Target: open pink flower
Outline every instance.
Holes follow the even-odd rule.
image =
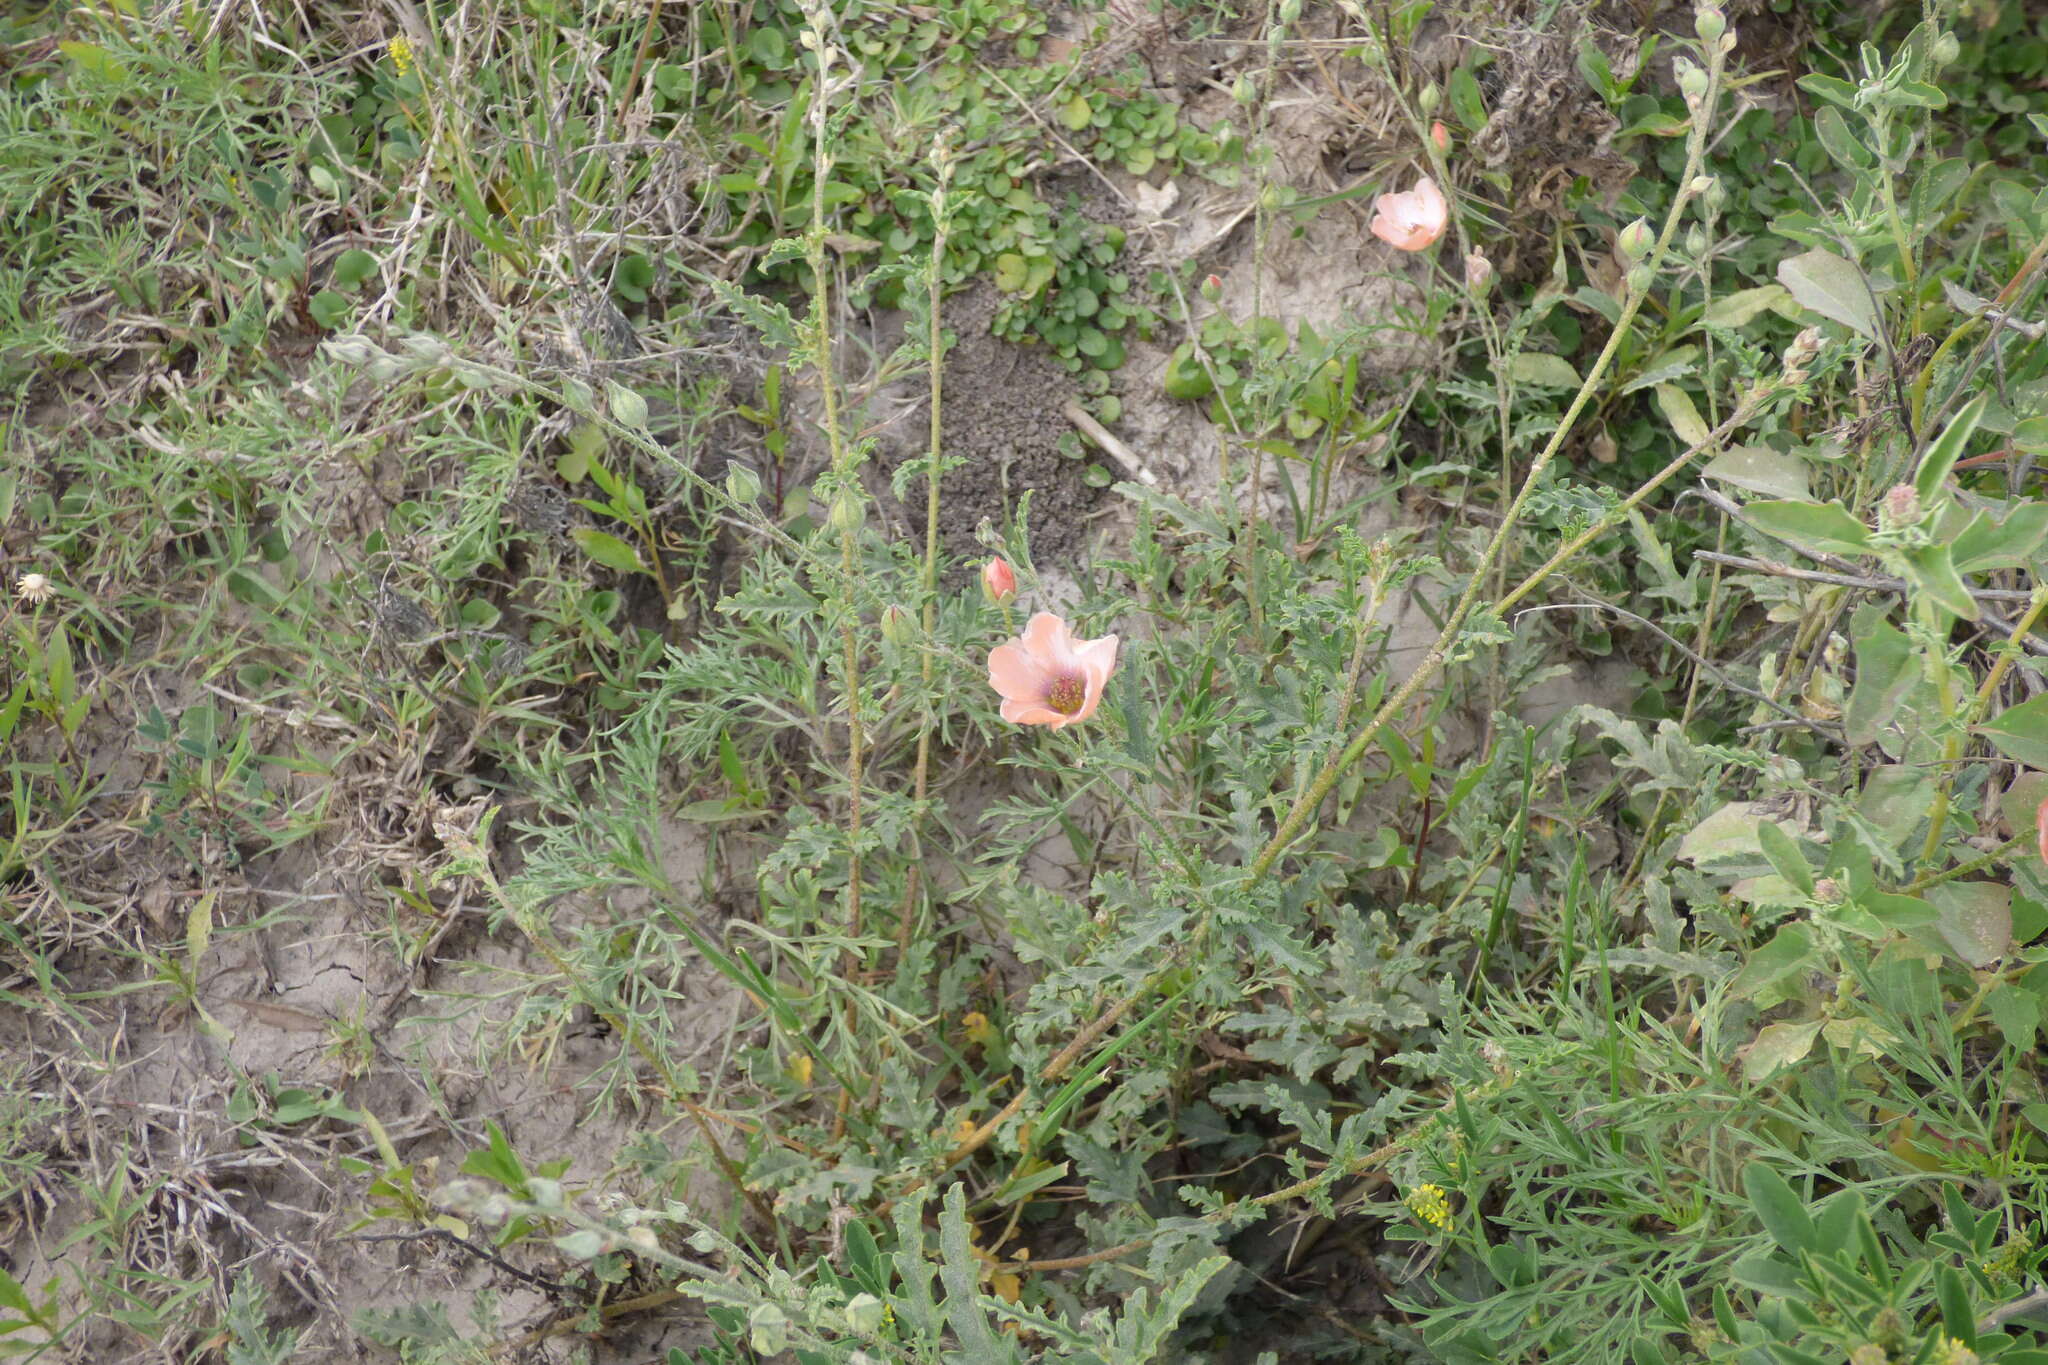
[[[1019,724],[1046,724],[1055,729],[1087,719],[1094,713],[1116,664],[1119,637],[1111,635],[1092,640],[1075,640],[1067,622],[1055,614],[1040,612],[1031,617],[1021,637],[993,648],[988,659],[990,685],[1000,694],[1002,719]]]
[[[1400,250],[1419,251],[1434,243],[1444,231],[1448,216],[1446,200],[1431,178],[1421,177],[1411,192],[1380,195],[1375,202],[1376,213],[1370,224],[1371,233]]]

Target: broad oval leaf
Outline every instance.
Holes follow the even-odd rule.
[[[1953,563],[1958,572],[1973,573],[2024,567],[2031,563],[2048,535],[2048,503],[2026,503],[2014,509],[2002,520],[1994,520],[1985,511],[1979,510],[1954,538],[1951,545]]]
[[[1743,1068],[1745,1079],[1754,1082],[1766,1081],[1804,1059],[1810,1051],[1821,1027],[1821,1020],[1807,1022],[1786,1022],[1773,1024],[1763,1028],[1744,1054]]]
[[[1831,252],[1817,248],[1780,261],[1777,279],[1800,305],[1821,316],[1844,325],[1875,341],[1880,335],[1879,320],[1871,290],[1858,266]]]
[[[1717,299],[1703,312],[1702,321],[1709,326],[1732,329],[1740,328],[1764,313],[1791,299],[1784,285],[1772,284],[1737,291]]]
[[[1872,154],[1856,137],[1849,127],[1846,119],[1837,108],[1823,107],[1816,111],[1813,120],[1814,129],[1824,149],[1844,169],[1853,172],[1865,170],[1875,163]]]
[[[1654,395],[1657,406],[1683,444],[1689,448],[1704,445],[1711,435],[1711,430],[1688,395],[1672,384],[1662,383],[1655,386]]]
[[[1925,672],[1910,638],[1890,622],[1879,608],[1868,604],[1859,607],[1850,621],[1855,653],[1855,678],[1844,714],[1845,738],[1856,747],[1875,743],[1881,731],[1890,723],[1901,701]],[[2048,749],[2048,729],[2044,729],[2044,749]]]
[[[1804,1202],[1784,1178],[1763,1162],[1751,1161],[1742,1171],[1742,1183],[1756,1217],[1780,1248],[1796,1257],[1803,1251],[1821,1252],[1815,1224]]]
[[[1807,966],[1814,958],[1812,931],[1805,923],[1794,922],[1780,929],[1770,942],[1755,951],[1730,984],[1730,994],[1736,998],[1748,998]]]
[[[1701,469],[1702,476],[1719,480],[1743,489],[1778,499],[1800,502],[1811,502],[1807,464],[1798,457],[1776,451],[1766,446],[1741,445],[1731,447],[1718,454]]]
[[[591,527],[578,527],[571,530],[571,536],[587,556],[603,566],[624,573],[639,573],[645,570],[637,550],[617,537]]]
[[[1840,504],[1833,502],[1822,504],[1787,501],[1750,503],[1743,510],[1744,519],[1757,529],[1802,548],[1829,554],[1856,556],[1868,553],[1869,528]]]
[[[1973,967],[1984,968],[2001,958],[2011,946],[2011,888],[1988,882],[1952,882],[1927,888],[1925,895],[1941,914],[1934,930],[1958,958]]]
[[[1509,375],[1515,382],[1563,388],[1577,388],[1582,380],[1572,365],[1560,356],[1540,352],[1524,351],[1513,357],[1509,364]]]

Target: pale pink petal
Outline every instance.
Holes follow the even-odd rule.
[[[1400,216],[1400,210],[1391,203],[1398,196],[1386,195],[1380,197],[1376,203],[1376,213],[1369,226],[1372,234],[1400,250],[1417,250],[1413,232]]]
[[[1045,724],[1057,729],[1066,722],[1067,718],[1041,704],[1025,700],[1005,698],[1001,703],[999,710],[1003,719],[1015,724]]]
[[[1411,194],[1417,211],[1416,223],[1430,232],[1432,239],[1441,233],[1448,221],[1448,204],[1440,189],[1430,177],[1421,177]]]
[[[1074,641],[1069,625],[1063,618],[1051,613],[1039,612],[1029,620],[1021,638],[1023,648],[1052,673],[1074,668]]]
[[[1025,647],[1035,652],[1057,647],[1071,639],[1070,629],[1066,621],[1056,614],[1048,612],[1037,612],[1030,618],[1021,636]]]
[[[1085,719],[1094,713],[1102,697],[1108,680],[1114,670],[1119,637],[1112,635],[1083,643],[1077,651],[1083,667],[1084,697],[1080,707],[1071,719],[1077,721]]]
[[[1075,649],[1075,656],[1083,671],[1095,680],[1105,681],[1115,670],[1119,645],[1119,636],[1109,635],[1091,641],[1077,642]]]
[[[1041,701],[1050,682],[1049,669],[1021,645],[1014,642],[998,646],[991,651],[988,660],[990,686],[1004,698]]]

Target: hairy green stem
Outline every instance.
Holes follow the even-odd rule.
[[[830,168],[827,120],[833,50],[824,10],[815,10],[809,15],[820,70],[811,110],[813,130],[813,188],[812,221],[808,236],[807,259],[812,275],[812,342],[821,396],[823,430],[827,440],[834,477],[834,507],[857,499],[857,458],[842,429],[834,370],[826,237],[829,229],[824,196]],[[848,735],[848,881],[845,901],[849,937],[859,938],[862,926],[860,841],[863,827],[862,784],[865,739],[861,715],[857,608],[851,586],[858,574],[858,527],[842,520],[838,530],[842,576],[847,589],[840,608]]]
[[[919,732],[914,766],[913,799],[920,812],[928,795],[932,721],[931,708],[936,662],[933,644],[937,622],[937,578],[941,501],[942,397],[943,389],[942,266],[948,230],[946,187],[951,165],[942,150],[938,162],[938,185],[933,197],[934,236],[928,267],[928,356],[929,418],[927,460],[926,530],[921,581],[923,600],[920,674],[925,718]],[[897,934],[898,961],[908,954],[912,922],[918,898],[922,860],[920,855],[909,867]],[[914,844],[920,843],[915,823],[910,834]]]

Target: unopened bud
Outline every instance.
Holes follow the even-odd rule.
[[[363,338],[350,336],[332,338],[321,343],[321,349],[332,358],[342,363],[352,365],[365,365],[382,354],[381,350]]]
[[[863,502],[857,494],[844,490],[833,500],[828,516],[828,526],[833,530],[842,534],[851,534],[859,531],[865,520],[865,511]]]
[[[1017,591],[1017,583],[1014,571],[1004,558],[996,557],[986,563],[980,575],[985,596],[993,603],[1000,605],[1013,599]]]
[[[1895,526],[1916,524],[1921,518],[1922,512],[1921,499],[1914,485],[1902,483],[1889,489],[1883,500],[1881,520],[1886,521]]]
[[[1465,281],[1467,289],[1476,297],[1483,297],[1491,287],[1495,272],[1492,263],[1480,252],[1470,252],[1465,259]]]
[[[1438,106],[1441,96],[1440,88],[1433,80],[1424,85],[1417,98],[1418,108],[1423,115],[1427,116],[1433,113]]]
[[[1451,136],[1444,123],[1438,121],[1431,124],[1430,139],[1439,153],[1448,152],[1451,145]]]
[[[1281,0],[1278,12],[1279,21],[1284,24],[1291,24],[1300,18],[1302,7],[1302,0]]]
[[[1707,250],[1708,244],[1705,233],[1696,225],[1688,229],[1685,239],[1685,246],[1688,253],[1695,258],[1700,258],[1704,256]]]
[[[760,495],[761,483],[758,475],[750,466],[734,461],[729,461],[724,485],[727,496],[736,504],[744,505],[753,503]]]
[[[1944,31],[1935,38],[1929,49],[1930,60],[1937,66],[1946,66],[1957,60],[1960,54],[1960,43],[1953,33]]]
[[[1199,291],[1202,297],[1210,303],[1215,303],[1220,297],[1222,282],[1219,276],[1211,273],[1200,282]]]
[[[450,346],[439,337],[428,333],[413,332],[399,338],[399,346],[413,358],[431,364],[445,363],[452,354]]]
[[[847,1302],[844,1311],[849,1325],[855,1333],[863,1336],[872,1335],[882,1327],[887,1318],[888,1307],[872,1294],[862,1293],[856,1295]]]
[[[1257,101],[1257,93],[1255,84],[1249,75],[1241,73],[1233,83],[1232,92],[1234,100],[1240,105],[1248,107]]]
[[[1716,188],[1717,182],[1714,177],[1706,175],[1700,175],[1694,177],[1688,184],[1689,192],[1697,196],[1707,196]]]
[[[907,647],[915,643],[917,636],[917,629],[911,614],[901,606],[893,603],[884,607],[880,616],[880,627],[883,638],[892,646]]]
[[[1705,96],[1709,82],[1707,72],[1683,57],[1676,57],[1674,61],[1674,69],[1679,87],[1689,107],[1697,108]]]
[[[1639,261],[1655,243],[1655,234],[1645,218],[1639,217],[1622,230],[1617,237],[1617,249],[1629,261]]]
[[[1801,331],[1787,348],[1783,357],[1783,365],[1788,373],[1796,371],[1803,375],[1806,368],[1818,354],[1822,339],[1819,327],[1810,327]]]
[[[1630,290],[1637,293],[1647,292],[1654,280],[1654,272],[1647,263],[1639,263],[1630,267],[1626,274],[1626,282]]]
[[[1695,30],[1702,42],[1715,43],[1723,36],[1727,29],[1726,17],[1718,8],[1703,4],[1696,13]]]

